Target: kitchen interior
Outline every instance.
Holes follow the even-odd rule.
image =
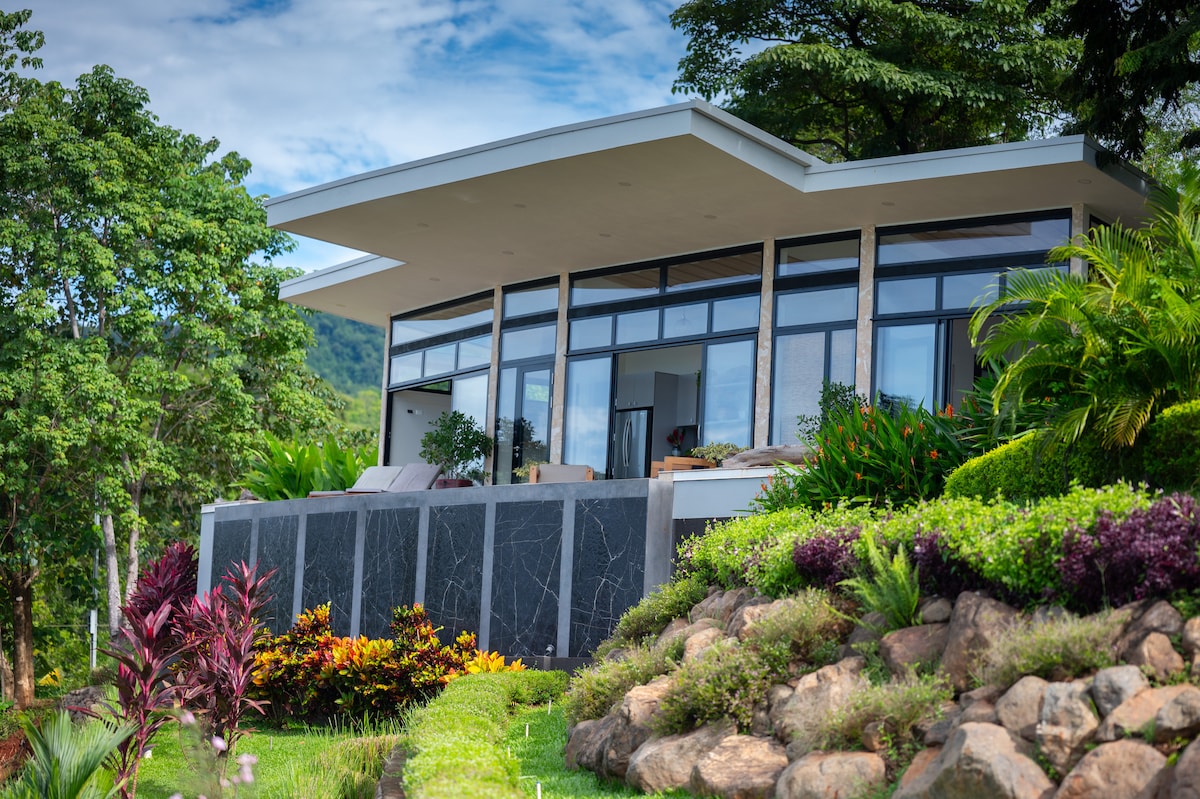
[[[662,460],[674,450],[667,437],[677,428],[683,434],[678,449],[685,455],[698,444],[700,380],[704,348],[701,343],[624,353],[617,355],[615,403],[613,433],[612,477],[616,479],[649,477],[652,462]]]

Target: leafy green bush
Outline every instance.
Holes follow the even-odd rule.
[[[740,452],[744,451],[748,448],[728,442],[711,442],[705,445],[693,448],[690,452],[691,456],[712,461],[720,466],[724,460]]]
[[[992,498],[998,495],[1014,501],[1021,501],[1064,493],[1068,487],[1064,448],[1048,449],[1042,446],[1041,437],[1034,432],[1006,443],[964,462],[946,478],[944,494],[950,497],[973,497]]]
[[[783,465],[756,501],[761,509],[771,510],[796,504],[816,509],[835,506],[843,502],[902,505],[941,494],[946,475],[966,459],[968,452],[958,436],[958,426],[950,408],[935,414],[923,409],[900,404],[890,409],[874,406],[830,409],[827,421],[809,443],[815,453],[805,466]]]
[[[915,738],[913,728],[920,722],[941,718],[943,704],[953,698],[953,689],[938,675],[911,675],[906,678],[868,687],[855,693],[844,707],[827,718],[818,735],[822,748],[856,749],[861,747],[864,730],[871,724],[878,725],[887,746],[883,753],[891,771],[895,772],[908,763],[924,743]]]
[[[788,598],[780,608],[753,623],[747,631],[746,644],[758,650],[772,670],[777,673],[785,673],[792,662],[799,662],[813,670],[836,660],[838,656],[838,644],[850,631],[852,624],[843,609],[835,606],[836,600],[832,594],[822,589],[810,588]]]
[[[1033,675],[1058,681],[1068,680],[1089,674],[1113,664],[1112,641],[1120,623],[1110,612],[1083,617],[1066,616],[1039,623],[1019,623],[1004,631],[990,649],[976,676],[976,681],[981,685],[989,684],[1009,686],[1025,675]]]
[[[686,616],[688,611],[706,596],[708,583],[696,574],[678,578],[659,587],[623,614],[617,624],[611,639],[615,645],[635,644],[660,633],[672,619]]]
[[[899,543],[894,554],[888,559],[873,534],[859,537],[857,542],[864,556],[860,559],[866,568],[866,572],[839,583],[857,600],[863,611],[883,615],[886,627],[880,633],[912,626],[920,622],[917,610],[920,597],[919,576],[916,569],[911,566],[904,543]]]
[[[655,678],[673,671],[682,653],[682,640],[675,645],[660,647],[638,646],[629,650],[620,658],[606,659],[579,671],[574,677],[564,698],[564,710],[573,724],[583,720],[602,718],[633,687],[646,684]]]
[[[761,513],[711,525],[703,536],[689,538],[681,544],[679,554],[680,567],[685,573],[697,575],[701,580],[728,588],[750,585],[766,595],[777,598],[792,593],[803,585],[793,558],[796,543],[845,530],[861,528],[877,515],[877,511],[866,507],[842,507],[824,512],[796,507],[770,513]]]
[[[311,491],[335,491],[350,488],[376,457],[365,448],[342,447],[332,435],[321,442],[303,443],[298,440],[284,441],[267,432],[264,435],[264,447],[253,454],[250,468],[239,484],[260,499],[269,501],[307,497]]]
[[[1200,399],[1166,408],[1147,427],[1145,445],[1142,453],[1146,477],[1152,485],[1168,490],[1190,490],[1200,483]]]
[[[680,666],[673,676],[670,686],[659,705],[660,714],[654,723],[657,731],[664,734],[684,732],[710,722],[728,719],[736,723],[740,730],[747,731],[752,723],[755,706],[765,699],[767,691],[774,682],[774,671],[762,653],[753,647],[740,645],[728,639],[722,639],[704,651],[695,659]]]

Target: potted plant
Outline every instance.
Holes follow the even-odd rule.
[[[434,488],[461,487],[473,485],[477,481],[482,482],[488,475],[482,468],[482,460],[493,452],[493,441],[473,419],[459,411],[444,412],[435,420],[430,423],[432,427],[421,439],[420,457],[428,463],[440,466],[444,475],[435,482]]]

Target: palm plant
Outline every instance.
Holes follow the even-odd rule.
[[[1048,253],[1051,262],[1079,258],[1091,264],[1088,278],[1051,270],[1013,272],[995,301],[978,309],[971,320],[971,333],[984,359],[1005,364],[992,392],[998,412],[1034,401],[1052,400],[1046,423],[1056,441],[1071,443],[1093,429],[1106,449],[1129,447],[1157,412],[1177,402],[1200,397],[1200,170],[1190,165],[1183,170],[1178,188],[1158,188],[1151,193],[1152,223],[1144,229],[1127,229],[1118,224],[1093,228],[1088,235]],[[998,313],[1009,312],[1015,305],[1020,309],[1004,316],[979,340],[986,321]]]
[[[112,775],[104,767],[105,762],[131,733],[129,726],[115,726],[94,722],[81,726],[74,725],[66,711],[59,711],[45,719],[40,729],[30,719],[24,719],[21,723],[31,749],[31,757],[19,775],[0,794],[0,799],[107,799],[117,794]]]

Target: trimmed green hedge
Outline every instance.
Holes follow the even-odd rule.
[[[404,780],[406,795],[414,799],[521,799],[525,794],[518,786],[519,761],[504,751],[503,743],[513,705],[541,703],[560,695],[566,689],[567,675],[563,672],[526,671],[462,676],[454,680],[430,703],[412,712],[406,723],[406,744],[413,753],[405,763]]]
[[[1190,490],[1200,483],[1200,399],[1167,408],[1153,420],[1147,428],[1146,443],[1142,454],[1147,479],[1151,484],[1169,490]]]
[[[1011,441],[963,463],[947,477],[944,494],[949,497],[971,497],[992,498],[998,495],[1010,500],[1021,501],[1060,494],[1066,491],[1069,484],[1065,451],[1060,448],[1048,451],[1042,444],[1041,437],[1032,433]]]

